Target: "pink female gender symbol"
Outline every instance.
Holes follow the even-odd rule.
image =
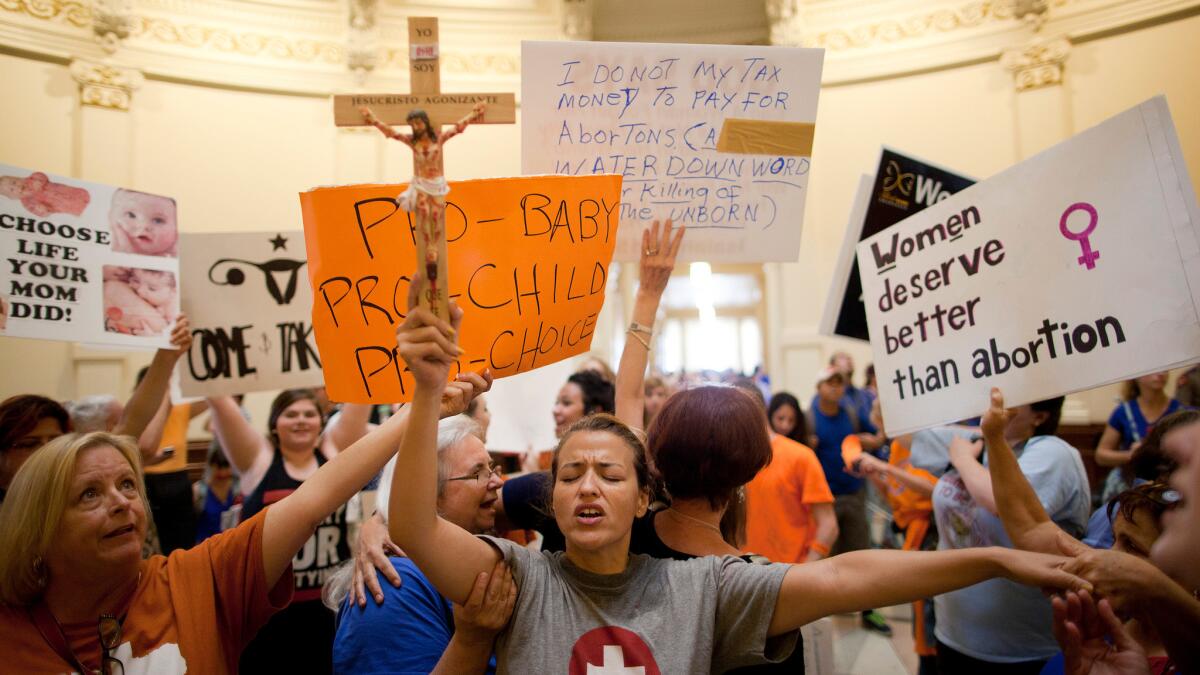
[[[1079,242],[1083,253],[1078,259],[1078,263],[1090,270],[1096,267],[1095,260],[1100,257],[1099,251],[1093,251],[1088,237],[1096,228],[1098,221],[1098,214],[1094,206],[1085,202],[1079,202],[1071,205],[1065,210],[1060,219],[1060,232],[1065,238]],[[1082,210],[1088,213],[1090,217],[1090,221],[1088,225],[1083,231],[1076,233],[1068,229],[1068,218],[1075,210]]]

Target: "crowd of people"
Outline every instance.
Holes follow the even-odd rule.
[[[274,399],[264,426],[231,395],[172,406],[168,393],[169,374],[192,340],[186,316],[176,317],[171,349],[159,349],[126,402],[113,395],[61,403],[34,394],[0,402],[0,638],[11,672],[406,672],[469,673],[491,672],[805,672],[804,627],[827,615],[855,613],[865,629],[891,635],[880,608],[912,603],[913,646],[923,673],[1200,673],[1200,517],[1200,412],[1167,394],[1165,373],[1130,380],[1095,448],[1095,461],[1113,470],[1102,485],[1090,485],[1080,451],[1057,435],[1063,398],[1006,408],[1001,390],[979,402],[981,418],[894,437],[886,429],[871,370],[857,387],[852,356],[838,351],[814,377],[811,392],[772,391],[762,373],[717,384],[647,374],[656,317],[684,234],[669,222],[646,229],[629,332],[615,372],[597,358],[566,379],[550,412],[559,442],[551,451],[529,453],[518,471],[507,475],[487,449],[489,372],[451,375],[462,312],[443,321],[416,305],[422,275],[413,275],[407,316],[396,330],[397,348],[414,380],[413,400],[381,417],[372,406],[330,403],[320,390],[286,390]],[[186,448],[189,421],[206,414],[213,438],[200,482],[190,478]]]

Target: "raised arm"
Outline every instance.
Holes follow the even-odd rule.
[[[342,406],[336,419],[336,423],[327,426],[321,446],[322,452],[326,458],[330,459],[343,449],[347,448],[368,433],[370,416],[373,406],[369,404],[359,404],[347,403]]]
[[[376,117],[369,107],[364,106],[359,108],[359,111],[365,121],[379,130],[388,138],[400,141],[411,148],[412,146],[412,137],[408,135],[398,132],[392,127],[384,123]]]
[[[1059,537],[1070,536],[1051,520],[1034,489],[1022,472],[1016,456],[1004,437],[1004,429],[1009,417],[1004,405],[1003,393],[997,388],[992,388],[990,396],[990,406],[983,418],[981,427],[989,450],[988,468],[997,511],[1014,546],[1025,550],[1052,553],[1060,552]]]
[[[1095,460],[1097,465],[1105,467],[1114,467],[1126,465],[1130,460],[1133,451],[1120,450],[1121,433],[1110,425],[1106,425],[1099,441],[1095,454]]]
[[[161,443],[167,420],[170,414],[171,408],[169,397],[164,396],[160,408],[146,428],[138,438],[138,447],[142,460],[143,466],[151,466],[161,462],[163,458],[157,457],[159,447]]]
[[[397,332],[398,350],[412,372],[415,382],[413,399],[409,407],[409,426],[401,441],[393,475],[388,510],[389,532],[393,540],[420,568],[439,591],[452,601],[461,604],[466,600],[479,574],[490,571],[501,556],[493,547],[437,515],[437,468],[436,449],[439,403],[451,365],[461,352],[454,342],[457,333],[454,327],[417,305],[416,289],[425,287],[423,283],[410,285],[408,316]],[[451,314],[456,324],[461,318],[461,310],[452,304]]]
[[[620,361],[615,386],[615,415],[628,426],[641,430],[644,424],[644,380],[652,331],[660,301],[675,266],[675,262],[685,230],[682,226],[672,235],[672,221],[668,219],[660,230],[659,221],[654,221],[652,227],[643,231],[639,284],[632,315]]]
[[[326,463],[294,492],[268,509],[263,532],[263,556],[268,585],[272,585],[291,563],[292,559],[324,519],[348,500],[375,476],[391,456],[405,431],[407,416],[402,410],[376,429]]]
[[[262,479],[270,465],[272,458],[272,449],[268,440],[251,426],[250,422],[243,417],[235,401],[229,396],[208,398],[210,408],[213,431],[225,456],[240,478],[240,487],[244,495],[250,495]]]
[[[1091,584],[1061,569],[1070,558],[996,547],[926,552],[883,550],[869,550],[850,552],[820,561],[793,566],[785,575],[769,628],[769,635],[780,635],[825,616],[905,603],[959,589],[991,578],[1002,577],[1035,587],[1091,591]],[[895,570],[904,570],[904,575],[897,575]]]
[[[189,323],[185,314],[179,314],[169,340],[174,348],[170,349],[161,348],[156,351],[145,376],[138,385],[126,404],[122,415],[115,428],[114,433],[139,438],[159,410],[168,389],[171,374],[177,361],[191,347],[192,337]]]
[[[475,104],[472,112],[455,123],[451,129],[443,131],[439,130],[440,139],[443,144],[450,139],[463,132],[468,125],[479,120],[483,117],[486,107],[484,103],[480,102]]]
[[[982,441],[972,442],[956,435],[951,440],[949,448],[949,455],[952,466],[958,471],[969,494],[978,504],[994,514],[998,514],[994,493],[995,491],[987,468],[980,462],[979,457],[982,450]]]

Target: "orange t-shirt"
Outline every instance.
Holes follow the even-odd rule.
[[[262,532],[266,509],[235,528],[211,537],[191,549],[174,551],[169,557],[154,556],[141,563],[141,575],[122,629],[121,643],[111,655],[123,662],[125,675],[193,673],[236,673],[240,652],[270,616],[290,602],[293,586],[290,566],[272,588],[266,586],[262,555]],[[0,647],[6,672],[65,673],[74,671],[46,642],[25,609],[0,605]],[[77,658],[89,668],[99,665],[101,656],[96,619],[82,624],[62,624],[63,633]]]
[[[811,514],[811,505],[835,502],[820,464],[813,450],[784,436],[772,434],[771,443],[773,459],[746,487],[747,510],[746,543],[743,550],[762,555],[775,562],[795,563],[805,561],[814,533]]]

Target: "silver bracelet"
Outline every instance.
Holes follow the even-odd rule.
[[[649,337],[652,337],[653,333],[652,326],[647,326],[640,324],[635,321],[631,321],[628,328],[628,331],[643,333]]]

